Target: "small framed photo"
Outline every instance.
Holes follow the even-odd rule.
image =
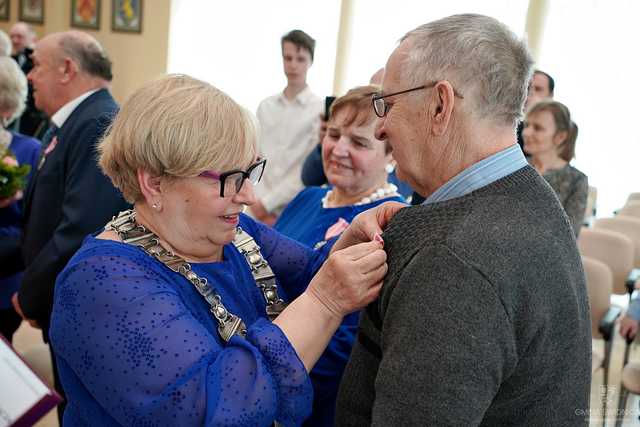
[[[19,20],[21,21],[38,24],[44,24],[44,0],[19,0]]]
[[[112,31],[122,32],[141,33],[142,31],[142,0],[112,0]]]
[[[9,21],[10,17],[10,0],[0,0],[0,21]]]
[[[100,18],[101,0],[72,0],[71,5],[71,26],[79,28],[88,29],[99,30],[100,26]]]

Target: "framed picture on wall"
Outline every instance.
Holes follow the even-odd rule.
[[[119,32],[126,32],[141,33],[142,29],[142,0],[112,0],[112,30]]]
[[[10,18],[10,0],[0,0],[0,21],[8,21]]]
[[[72,0],[71,5],[71,26],[81,28],[99,30],[100,22],[100,18],[101,0]]]
[[[42,24],[44,23],[44,0],[19,0],[19,20],[31,23]]]

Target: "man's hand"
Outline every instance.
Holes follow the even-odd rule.
[[[17,313],[21,316],[23,320],[27,321],[32,327],[39,329],[41,329],[41,328],[36,321],[32,319],[28,319],[23,312],[19,303],[18,297],[18,293],[14,293],[11,300],[14,308]]]
[[[637,333],[639,326],[638,321],[624,314],[620,322],[620,334],[626,339],[633,339]]]
[[[333,247],[331,251],[339,250],[357,244],[376,240],[382,242],[381,236],[380,236],[393,216],[401,209],[408,206],[406,204],[395,202],[386,202],[376,207],[363,212],[356,216],[347,229],[343,232],[341,236]]]

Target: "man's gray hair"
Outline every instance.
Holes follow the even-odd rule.
[[[508,27],[494,18],[475,14],[461,14],[451,16],[425,24],[407,33],[401,40],[410,39],[412,43],[408,57],[404,63],[402,70],[404,79],[414,86],[438,80],[448,80],[466,99],[470,100],[472,113],[480,118],[487,118],[497,124],[514,125],[521,118],[529,80],[531,76],[533,61],[524,42],[517,37]]]
[[[7,112],[12,114],[8,121],[11,122],[22,114],[24,110],[27,93],[27,80],[23,72],[15,61],[9,56],[2,56],[0,59],[0,112]]]
[[[102,47],[96,40],[85,37],[81,37],[72,31],[64,34],[60,40],[60,47],[63,52],[74,60],[82,71],[92,76],[101,78],[106,81],[111,81],[113,77],[112,74],[112,64],[105,51]]]
[[[0,30],[0,57],[8,56],[11,54],[12,50],[12,46],[11,41],[9,37],[6,32]]]

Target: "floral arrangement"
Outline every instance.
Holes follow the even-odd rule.
[[[11,140],[11,134],[3,132],[0,136],[0,199],[5,199],[13,197],[26,186],[26,179],[31,169],[30,165],[19,165],[15,157],[8,147]]]

